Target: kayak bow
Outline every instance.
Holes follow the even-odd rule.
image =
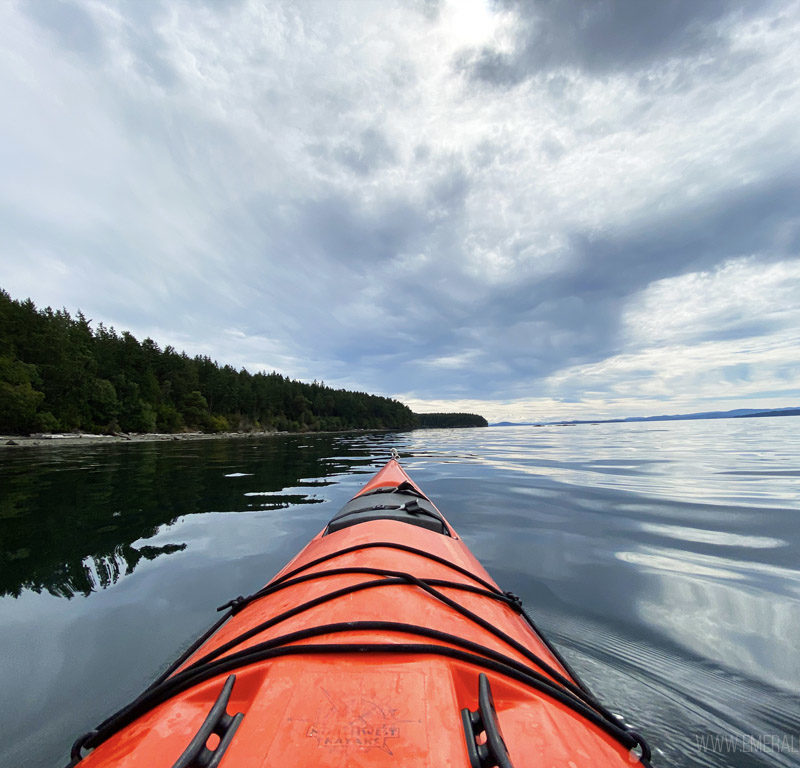
[[[650,751],[645,741],[599,703],[525,613],[518,597],[499,588],[441,513],[392,458],[296,557],[261,590],[223,605],[224,616],[139,697],[74,743],[70,766],[145,768],[253,768],[265,766],[462,766],[466,768],[566,766],[573,768],[622,767],[637,761],[649,766]]]

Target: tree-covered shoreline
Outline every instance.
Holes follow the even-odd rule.
[[[99,323],[95,329],[80,311],[75,318],[66,310],[37,309],[32,300],[16,301],[0,288],[0,433],[27,434],[32,432],[155,433],[250,431],[335,431],[353,429],[411,429],[422,426],[486,426],[482,417],[466,414],[414,414],[407,406],[390,398],[296,381],[277,373],[254,373],[219,364],[206,356],[191,357],[168,346],[162,349],[152,338],[140,342],[128,331],[118,332]],[[448,424],[429,417],[469,416],[469,420],[450,419]]]
[[[485,427],[489,425],[484,417],[476,414],[455,413],[432,413],[416,414],[419,428],[450,428],[473,427]]]

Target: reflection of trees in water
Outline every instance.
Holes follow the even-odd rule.
[[[137,541],[153,537],[160,527],[174,523],[182,515],[272,508],[319,501],[301,494],[273,495],[285,489],[313,484],[302,479],[324,477],[350,466],[367,463],[362,439],[352,445],[340,435],[304,435],[255,440],[251,439],[122,445],[42,451],[19,450],[4,454],[0,466],[0,594],[17,596],[25,589],[66,597],[106,588],[134,570],[142,559],[149,560],[184,549],[187,545],[173,543],[162,546],[136,545]],[[224,478],[228,472],[250,473],[247,477]]]
[[[160,546],[144,546],[137,548],[127,544],[116,547],[111,555],[96,556],[88,555],[78,562],[69,562],[61,573],[60,583],[47,585],[47,590],[55,596],[70,598],[77,594],[88,596],[91,592],[106,588],[117,582],[121,576],[131,574],[141,560],[153,560],[160,555],[173,553],[186,549],[186,543]],[[33,584],[22,584],[17,595],[25,588],[41,591],[40,586]]]

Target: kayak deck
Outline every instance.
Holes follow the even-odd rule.
[[[295,765],[343,766],[516,766],[568,765],[574,768],[629,765],[638,755],[646,765],[650,752],[639,736],[627,730],[597,702],[523,612],[518,598],[500,589],[432,503],[392,459],[270,583],[249,597],[233,600],[225,617],[141,696],[75,745],[72,766],[162,766],[182,768]],[[82,748],[97,748],[81,759]]]

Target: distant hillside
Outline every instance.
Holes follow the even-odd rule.
[[[777,416],[800,415],[800,408],[794,407],[785,407],[787,408],[761,410],[757,409],[740,409],[725,411],[704,412],[679,415],[668,415],[649,417],[631,417],[623,420],[628,422],[643,421],[689,420],[698,419],[739,418],[773,416]]]
[[[466,419],[486,421],[478,417],[462,414],[414,414],[406,405],[389,398],[295,381],[275,372],[252,374],[201,356],[191,358],[169,346],[162,348],[150,338],[140,342],[132,334],[105,327],[101,322],[95,329],[80,312],[74,318],[65,310],[37,309],[32,301],[16,301],[0,288],[0,433],[83,431],[93,433],[202,431],[206,432],[266,430],[303,431],[362,429],[411,429],[421,426],[467,426]]]
[[[494,427],[517,426],[542,426],[588,424],[641,422],[732,418],[769,417],[800,415],[800,407],[791,406],[782,408],[765,410],[753,409],[738,409],[727,411],[697,412],[697,413],[643,417],[631,417],[615,419],[597,420],[580,420],[536,422],[497,422],[489,425]]]

